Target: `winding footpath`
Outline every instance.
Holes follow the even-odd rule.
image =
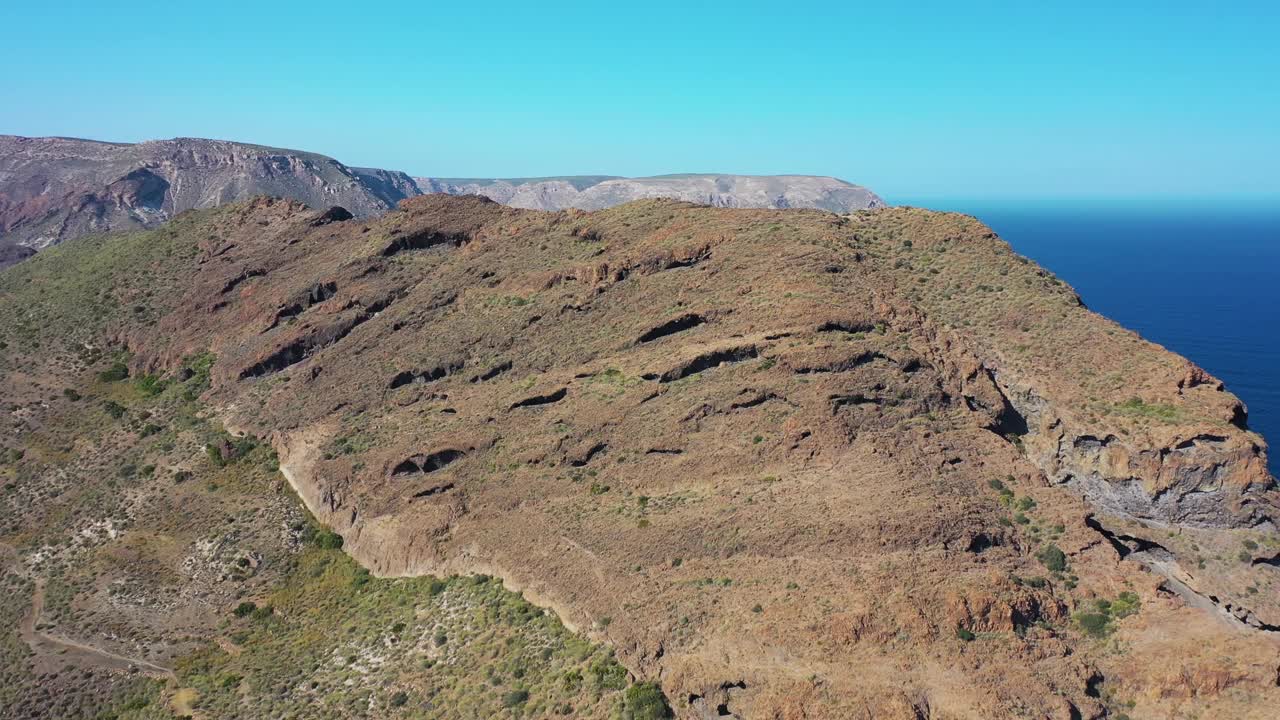
[[[177,679],[174,672],[170,669],[139,658],[125,656],[87,644],[43,632],[38,630],[45,603],[45,582],[41,579],[36,581],[31,608],[20,625],[20,636],[37,655],[54,655],[79,659],[91,664],[115,670],[126,671],[136,670],[153,677]]]

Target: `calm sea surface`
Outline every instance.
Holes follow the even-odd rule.
[[[1091,309],[1188,358],[1217,376],[1249,407],[1249,427],[1263,435],[1271,446],[1272,474],[1280,470],[1280,207],[1129,209],[1114,207],[1096,209],[1001,207],[962,203],[917,202],[919,206],[967,212],[987,223],[1018,252],[1030,257],[1072,285]]]

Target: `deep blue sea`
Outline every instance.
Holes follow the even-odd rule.
[[[1249,408],[1249,426],[1269,441],[1273,475],[1280,469],[1280,204],[1269,207],[1258,204],[1241,207],[1042,207],[975,202],[951,203],[920,201],[908,204],[971,213],[989,225],[1018,252],[1033,259],[1072,285],[1090,308],[1193,361],[1221,379]]]

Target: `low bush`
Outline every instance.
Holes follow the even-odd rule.
[[[127,366],[124,362],[117,361],[108,368],[98,373],[98,379],[103,382],[119,382],[129,377],[129,371]]]
[[[1098,612],[1077,612],[1073,618],[1080,630],[1091,637],[1100,638],[1104,637],[1110,633],[1111,629],[1110,625],[1111,619],[1106,613]]]
[[[318,548],[338,550],[342,548],[344,540],[342,536],[328,529],[324,529],[315,533],[312,537],[312,541]]]
[[[1054,544],[1048,544],[1037,553],[1037,557],[1044,566],[1050,571],[1059,573],[1065,571],[1067,567],[1067,559],[1065,553],[1058,547]]]
[[[642,682],[629,686],[624,695],[624,717],[628,720],[662,720],[673,716],[672,712],[665,697],[656,683]]]
[[[1127,591],[1122,593],[1113,601],[1102,598],[1095,600],[1093,609],[1075,613],[1072,618],[1080,630],[1089,637],[1104,638],[1114,630],[1114,621],[1137,614],[1140,610],[1140,600],[1136,593]]]

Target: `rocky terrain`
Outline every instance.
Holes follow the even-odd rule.
[[[124,718],[169,716],[783,718],[1271,718],[1280,699],[1280,499],[1243,404],[1202,369],[1089,311],[1071,289],[969,217],[903,207],[853,212],[742,210],[649,199],[598,211],[534,211],[444,194],[409,199],[378,219],[266,198],[183,215],[156,231],[67,242],[0,274],[0,389],[7,418],[1,536],[11,633],[0,641],[0,706],[37,718],[51,695]]]
[[[224,141],[184,138],[127,144],[63,138],[32,138],[0,135],[0,267],[17,262],[35,251],[68,239],[91,233],[153,227],[188,209],[211,207],[264,194],[288,197],[319,207],[339,204],[357,216],[376,214],[394,207],[400,199],[420,194],[413,180],[403,173],[374,169],[352,168],[318,154]]]
[[[513,207],[546,210],[576,209],[598,210],[641,199],[668,198],[719,207],[740,208],[817,208],[841,213],[886,206],[871,190],[835,178],[796,175],[756,176],[709,174],[678,174],[651,177],[627,178],[608,176],[571,176],[556,178],[482,179],[414,178],[423,192],[459,195],[471,194],[480,195]]]

